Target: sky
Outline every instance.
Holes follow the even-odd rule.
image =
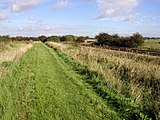
[[[121,36],[128,36],[136,32],[138,32],[144,36],[149,37],[160,37],[160,0],[0,0],[0,35],[21,36],[35,36],[44,35],[48,36],[53,35],[62,35],[71,34],[81,36],[81,35],[93,37],[99,33],[106,32],[110,34],[114,34],[118,33]]]

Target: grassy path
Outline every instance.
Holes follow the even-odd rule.
[[[81,76],[77,74],[73,71],[69,65],[67,65],[63,59],[59,57],[55,51],[41,43],[38,43],[31,48],[23,57],[19,63],[13,66],[11,71],[9,75],[5,78],[0,80],[0,119],[5,120],[37,120],[98,120],[107,119],[116,120],[120,118],[116,112],[107,106],[101,98],[90,88],[85,84],[81,78]]]

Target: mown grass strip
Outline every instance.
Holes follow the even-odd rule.
[[[4,78],[0,80],[0,95],[1,93],[0,102],[0,119],[5,120],[10,120],[10,119],[14,120],[18,119],[23,120],[25,119],[30,120],[42,119],[43,120],[61,120],[59,119],[68,120],[97,120],[108,119],[113,120],[124,119],[125,116],[121,116],[104,101],[99,95],[94,92],[90,85],[83,81],[84,76],[77,74],[67,62],[66,60],[61,58],[53,49],[49,48],[42,43],[38,43],[31,48],[22,58],[18,63],[14,64],[11,68],[11,70],[8,75]]]

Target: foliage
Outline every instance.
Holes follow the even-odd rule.
[[[43,42],[46,42],[47,41],[47,37],[43,35],[41,36],[39,36],[38,39]]]
[[[103,45],[115,46],[124,47],[128,47],[132,48],[140,46],[144,43],[144,39],[142,35],[138,33],[134,33],[132,36],[128,37],[119,37],[118,34],[112,35],[107,34],[109,33],[100,33],[100,34],[96,36],[96,38],[98,42],[98,44]]]
[[[111,43],[109,43],[111,36],[107,33],[100,33],[100,34],[96,36],[96,38],[99,44],[100,43],[101,45],[105,45],[103,44],[108,45]]]
[[[7,34],[7,36],[0,36],[0,42],[8,42],[12,40],[10,38]]]
[[[72,41],[70,42],[75,41],[75,37],[72,35],[65,35],[67,36],[63,36],[61,37],[61,41]]]
[[[81,43],[81,42],[85,42],[85,40],[89,37],[85,37],[81,36],[77,38],[76,42]]]
[[[160,117],[160,112],[159,108],[160,102],[160,93],[159,95],[160,87],[160,72],[159,74],[160,68],[160,58],[155,56],[144,55],[133,53],[127,53],[125,52],[108,50],[92,48],[84,47],[78,47],[72,46],[68,47],[63,45],[60,49],[72,58],[81,64],[83,64],[87,65],[87,70],[88,68],[89,72],[93,72],[97,74],[103,78],[106,83],[106,87],[110,87],[115,89],[120,94],[122,94],[129,98],[133,98],[135,103],[139,106],[136,106],[144,113],[153,119],[157,119],[158,120]],[[97,88],[103,84],[100,84],[92,83],[96,86],[93,88]],[[105,90],[105,87],[101,87],[99,88],[104,88]],[[92,79],[90,82],[93,83]]]
[[[58,36],[51,36],[47,38],[47,41],[60,42],[60,37]]]

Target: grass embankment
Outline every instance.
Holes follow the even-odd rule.
[[[0,77],[4,76],[6,73],[8,68],[13,62],[18,61],[25,52],[32,47],[33,44],[31,43],[28,44],[20,42],[0,42]]]
[[[131,117],[136,114],[131,115],[123,114],[114,107],[108,104],[97,94],[93,90],[91,86],[84,81],[85,77],[77,74],[73,70],[70,65],[67,65],[63,59],[59,57],[57,53],[43,44],[40,43],[33,46],[22,58],[18,63],[14,64],[11,68],[10,74],[9,74],[4,78],[0,80],[0,95],[1,93],[0,102],[0,119],[4,120],[8,120],[12,119],[13,120],[18,119],[22,120],[26,119],[31,120],[40,120],[38,119],[47,120],[57,120],[61,119],[66,120],[94,120],[109,119],[113,120],[126,118]],[[123,111],[129,112],[131,108],[127,108]],[[131,102],[127,98],[129,105]]]
[[[133,53],[128,53],[117,51],[108,50],[96,49],[84,47],[78,47],[66,45],[51,43],[49,43],[50,45],[55,47],[59,49],[64,52],[72,58],[78,62],[84,65],[85,64],[90,72],[95,72],[100,76],[106,81],[104,81],[107,85],[102,88],[109,87],[109,86],[117,91],[117,93],[122,94],[129,98],[132,98],[134,101],[134,103],[138,104],[139,109],[154,119],[159,119],[160,117],[160,97],[159,93],[160,89],[160,72],[159,74],[160,68],[160,58],[158,57],[146,55],[142,55]]]

